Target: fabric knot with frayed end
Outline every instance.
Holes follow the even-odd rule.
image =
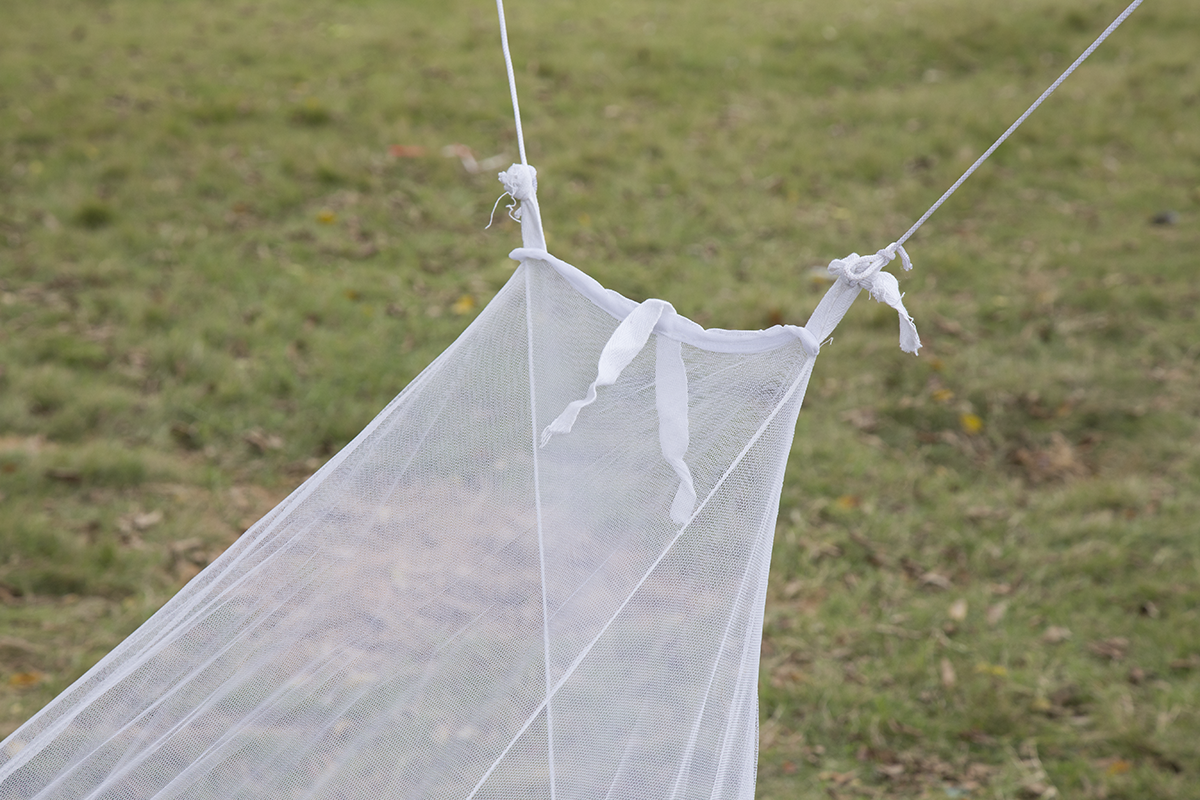
[[[535,168],[526,164],[514,164],[507,170],[499,173],[498,177],[505,189],[505,193],[514,200],[507,206],[509,217],[521,223],[524,247],[544,250],[546,246],[537,203],[537,173]],[[494,218],[495,209],[505,195],[501,195],[491,211]],[[492,221],[491,217],[487,227],[491,227]]]
[[[922,345],[914,323],[904,306],[897,278],[881,269],[900,255],[903,267],[906,271],[912,269],[912,263],[903,247],[898,243],[893,243],[887,247],[878,251],[874,255],[863,256],[853,253],[842,259],[836,259],[828,266],[829,274],[851,286],[866,289],[876,301],[887,304],[898,312],[900,327],[900,348],[906,352],[916,354]]]
[[[536,196],[537,183],[536,174],[536,169],[528,165],[515,163],[507,170],[499,173],[498,177],[505,189],[505,193],[498,198],[493,208],[493,216],[496,207],[506,194],[515,201],[507,206],[509,216],[516,221],[521,221],[521,210],[517,204],[521,202],[528,201]],[[488,228],[492,223],[489,218]]]
[[[509,169],[499,174],[499,178],[508,193],[515,199],[519,201],[528,200],[536,194],[537,184],[536,169],[528,165],[514,163]]]

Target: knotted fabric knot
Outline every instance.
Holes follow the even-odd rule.
[[[895,242],[871,255],[863,256],[853,253],[843,259],[836,259],[829,264],[828,271],[836,278],[841,278],[851,285],[870,290],[876,275],[899,254],[905,271],[912,270],[912,263],[907,253],[901,245]]]
[[[881,270],[899,254],[905,271],[912,269],[912,263],[903,247],[895,242],[871,255],[863,256],[853,253],[842,259],[836,259],[830,263],[828,269],[831,275],[850,286],[866,289],[876,301],[889,305],[898,312],[900,327],[900,345],[902,350],[916,354],[921,345],[917,331],[903,304],[898,282],[894,275]]]
[[[527,200],[536,194],[537,186],[536,170],[532,166],[514,163],[509,169],[499,174],[499,178],[508,193],[517,201]]]
[[[493,207],[492,213],[487,227],[490,228],[496,207],[507,193],[514,201],[506,206],[509,216],[515,221],[521,222],[523,218],[523,211],[527,205],[535,204],[537,186],[536,169],[529,165],[515,163],[507,170],[497,174],[506,191],[497,200]],[[539,220],[537,227],[541,228]]]

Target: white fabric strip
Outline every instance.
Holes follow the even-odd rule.
[[[664,301],[651,299],[640,305],[622,321],[603,348],[599,360],[597,377],[590,385],[584,398],[571,402],[557,418],[542,431],[541,443],[544,447],[554,434],[570,432],[581,410],[595,401],[598,387],[614,384],[622,372],[643,349],[660,318],[667,309],[674,313],[673,308]]]
[[[845,281],[837,280],[821,299],[805,327],[818,341],[825,342],[847,312],[861,291],[861,287],[855,286]]]
[[[659,425],[659,439],[664,458],[681,480],[671,507],[671,518],[679,526],[689,519],[696,502],[696,494],[690,470],[684,460],[689,444],[689,407],[687,378],[680,341],[659,334],[656,346],[656,362],[655,393]],[[599,387],[615,384],[624,370],[643,349],[661,321],[677,315],[672,306],[663,300],[650,299],[636,307],[618,326],[601,351],[596,378],[589,387],[584,398],[571,402],[555,420],[543,430],[540,444],[544,447],[555,434],[565,434],[571,431],[581,411],[596,400]]]
[[[706,330],[694,322],[678,315],[668,302],[652,298],[640,304],[602,287],[599,283],[572,266],[550,255],[546,249],[536,197],[536,169],[527,165],[515,164],[498,175],[506,190],[520,206],[514,215],[521,222],[524,247],[509,254],[518,261],[533,260],[547,263],[593,303],[621,321],[602,350],[596,376],[583,398],[572,402],[542,431],[540,444],[544,447],[555,434],[570,433],[582,409],[596,401],[599,387],[615,384],[622,372],[644,348],[652,333],[657,333],[655,382],[660,444],[663,456],[680,480],[669,514],[676,525],[683,525],[691,518],[697,499],[692,475],[684,459],[690,443],[688,386],[681,341],[718,352],[761,352],[799,341],[810,359],[819,353],[819,340],[807,327],[777,326],[765,331]]]
[[[659,334],[656,349],[656,404],[659,421],[659,438],[664,457],[680,479],[680,484],[671,507],[671,518],[680,526],[688,520],[696,503],[696,494],[690,470],[683,460],[689,445],[689,409],[687,376],[680,341]]]

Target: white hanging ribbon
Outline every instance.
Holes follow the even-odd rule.
[[[639,305],[618,326],[602,350],[599,360],[597,377],[590,385],[584,398],[571,402],[564,410],[542,433],[541,443],[544,447],[554,434],[564,434],[570,432],[581,410],[595,401],[598,387],[614,384],[622,372],[644,347],[664,310],[671,307],[668,302],[652,299]]]
[[[679,342],[660,334],[656,349],[656,406],[658,411],[660,444],[665,459],[681,480],[671,507],[671,518],[681,526],[690,516],[696,501],[696,493],[690,471],[683,459],[689,446],[687,377]],[[617,327],[601,351],[596,378],[589,386],[584,398],[570,402],[563,412],[542,432],[541,443],[544,447],[555,434],[565,434],[571,431],[581,411],[596,400],[598,387],[613,385],[618,380],[622,372],[644,348],[660,319],[675,314],[673,307],[665,301],[650,298],[637,306]]]
[[[890,273],[882,271],[882,267],[889,263],[899,254],[905,270],[912,270],[912,263],[902,245],[894,243],[872,255],[864,256],[852,253],[843,259],[834,259],[828,267],[829,274],[851,287],[865,288],[876,301],[887,304],[898,312],[900,327],[900,348],[906,352],[916,354],[922,345],[912,318],[905,308],[897,279]]]
[[[681,481],[671,507],[671,517],[676,524],[683,525],[690,517],[697,498],[690,470],[683,459],[689,445],[689,413],[687,376],[680,341],[658,334],[656,352],[656,404],[659,420],[659,437],[663,455]]]

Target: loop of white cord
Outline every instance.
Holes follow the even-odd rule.
[[[844,259],[835,259],[829,266],[829,272],[836,278],[844,278],[848,283],[867,289],[876,275],[899,254],[905,271],[912,270],[912,263],[906,251],[897,241],[871,255],[863,256],[852,254]]]

